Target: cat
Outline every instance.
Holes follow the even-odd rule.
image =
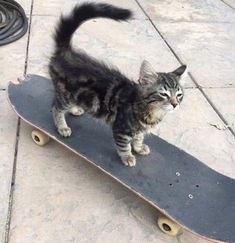
[[[49,68],[49,72],[55,88],[55,95],[52,107],[52,112],[55,125],[58,131],[63,136],[68,138],[71,134],[71,128],[67,125],[65,114],[69,112],[74,115],[81,115],[85,112],[90,114],[97,118],[104,119],[110,126],[112,130],[117,152],[125,166],[135,166],[136,159],[132,152],[142,155],[146,155],[150,153],[149,147],[143,143],[144,135],[153,129],[163,118],[167,112],[176,109],[183,100],[184,92],[180,82],[181,76],[185,71],[187,66],[183,65],[172,72],[166,73],[156,72],[149,62],[145,60],[141,63],[139,79],[137,83],[131,80],[121,73],[118,69],[111,67],[79,50],[74,50],[71,45],[71,39],[73,34],[79,26],[87,20],[99,17],[108,18],[118,21],[124,21],[130,19],[132,15],[131,10],[119,8],[109,4],[93,3],[83,3],[83,4],[75,6],[70,15],[66,17],[61,17],[55,31],[54,39],[55,43],[55,50],[50,59]]]

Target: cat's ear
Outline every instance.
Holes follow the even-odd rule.
[[[185,76],[186,78],[187,72],[187,66],[185,65],[183,65],[181,66],[172,72],[172,73],[176,75],[177,78],[180,85],[184,86],[184,85],[186,81]]]
[[[187,66],[185,65],[183,65],[181,66],[172,72],[174,74],[180,78],[185,72],[186,74]]]
[[[156,81],[157,79],[158,74],[157,73],[153,68],[151,64],[148,61],[144,60],[141,65],[140,70],[139,83],[143,86],[150,85]]]

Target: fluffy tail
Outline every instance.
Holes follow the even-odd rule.
[[[105,18],[109,18],[117,21],[128,20],[131,16],[132,14],[130,10],[120,8],[107,4],[84,3],[84,4],[76,6],[72,11],[70,15],[66,17],[61,17],[58,26],[57,26],[54,38],[56,43],[56,47],[59,48],[68,47],[70,46],[70,42],[73,34],[80,25],[84,22],[90,19],[101,17]]]

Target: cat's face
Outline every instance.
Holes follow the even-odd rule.
[[[161,109],[167,112],[172,111],[179,108],[179,106],[183,99],[184,94],[183,89],[180,82],[183,74],[185,73],[186,68],[185,64],[176,69],[175,71],[167,73],[157,73],[147,61],[143,61],[140,70],[140,75],[139,82],[143,88],[144,94],[144,98],[145,102],[146,102],[152,106],[156,105],[156,109]]]

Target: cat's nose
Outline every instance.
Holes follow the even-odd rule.
[[[171,103],[171,104],[173,107],[174,108],[179,104],[175,103]]]
[[[170,102],[174,109],[178,104],[176,97],[171,97]]]

